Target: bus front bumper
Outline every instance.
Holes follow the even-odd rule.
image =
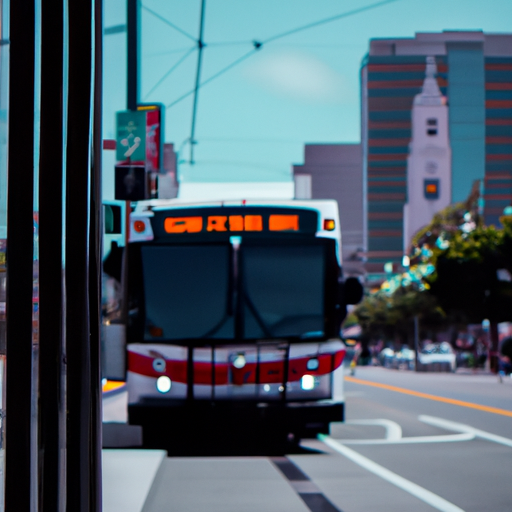
[[[169,446],[179,447],[179,442],[198,442],[203,445],[218,446],[231,445],[245,442],[249,439],[256,442],[277,441],[285,439],[297,441],[306,438],[314,438],[320,433],[328,434],[330,422],[340,422],[344,420],[344,403],[327,400],[311,402],[299,402],[259,403],[248,401],[210,401],[160,400],[148,399],[140,403],[128,405],[129,424],[143,426],[144,446],[148,448],[165,448],[174,453],[190,453],[190,445],[184,450],[169,449]]]

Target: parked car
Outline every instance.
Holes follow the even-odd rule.
[[[378,356],[378,359],[381,365],[387,368],[392,368],[395,355],[395,353],[391,348],[387,347],[382,350],[381,351]]]
[[[411,349],[407,346],[403,346],[399,351],[395,353],[394,359],[392,365],[393,368],[409,370],[414,370],[415,366],[415,351]]]
[[[415,351],[404,345],[401,349],[395,352],[391,347],[387,347],[382,350],[377,357],[380,364],[386,368],[399,369],[413,370],[415,362]]]
[[[450,344],[446,342],[440,343],[429,343],[422,349],[418,357],[418,371],[449,371],[454,372],[456,368],[456,355]]]

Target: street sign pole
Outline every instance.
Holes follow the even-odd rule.
[[[415,355],[415,372],[419,371],[419,352],[420,348],[419,333],[419,319],[418,315],[414,315],[414,333]]]
[[[139,79],[140,21],[140,0],[127,0],[127,109],[131,111],[136,111],[139,98]]]

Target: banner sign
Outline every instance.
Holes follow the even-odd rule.
[[[162,131],[161,114],[161,109],[159,105],[138,105],[137,110],[146,114],[146,154],[145,161],[147,170],[157,172],[163,167],[163,162],[161,161],[162,151],[162,139],[161,135]]]

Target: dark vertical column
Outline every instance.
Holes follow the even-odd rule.
[[[9,117],[8,208],[7,219],[8,237],[7,260],[7,338],[6,441],[5,512],[29,512],[31,483],[30,466],[31,446],[30,437],[31,411],[32,308],[33,270],[33,238],[34,110],[35,20],[34,3],[14,1],[10,4],[10,28]]]
[[[94,90],[93,113],[93,161],[90,204],[89,285],[89,302],[91,333],[91,424],[92,448],[95,452],[90,468],[91,492],[91,503],[95,504],[92,510],[101,510],[101,483],[102,413],[100,346],[101,304],[101,284],[103,225],[102,210],[102,175],[101,171],[102,151],[102,45],[103,32],[102,0],[94,0]]]
[[[139,13],[139,0],[127,0],[127,109],[135,111],[139,100],[139,30],[140,26]]]
[[[69,44],[68,101],[66,171],[66,245],[65,249],[66,311],[67,399],[67,510],[71,512],[92,512],[100,509],[96,494],[98,455],[96,424],[98,420],[94,398],[100,385],[94,378],[96,362],[91,359],[96,336],[90,326],[96,321],[97,312],[91,310],[91,294],[97,291],[89,289],[96,268],[91,259],[91,244],[96,239],[90,232],[96,228],[91,225],[91,199],[95,197],[97,184],[92,178],[93,164],[91,122],[93,91],[93,52],[94,44],[92,23],[94,0],[83,0],[79,2],[72,1],[68,3]]]
[[[58,511],[65,500],[64,488],[60,483],[60,476],[64,463],[59,435],[65,435],[60,427],[64,413],[62,398],[63,335],[62,330],[63,287],[62,264],[63,204],[63,146],[62,142],[63,128],[63,39],[64,21],[62,0],[41,0],[41,69],[39,193],[39,301],[40,323],[39,373],[40,379],[39,413],[39,506],[42,511],[51,510]]]
[[[498,322],[492,321],[490,324],[490,349],[489,353],[490,357],[490,368],[493,373],[497,373],[499,369],[499,339]]]
[[[195,165],[194,156],[194,148],[196,143],[195,138],[195,131],[197,112],[197,107],[200,84],[200,80],[202,64],[202,59],[204,44],[203,40],[205,8],[205,0],[202,0],[201,5],[200,23],[198,45],[198,58],[197,62],[195,86],[193,103],[192,120],[190,143],[190,164]]]

